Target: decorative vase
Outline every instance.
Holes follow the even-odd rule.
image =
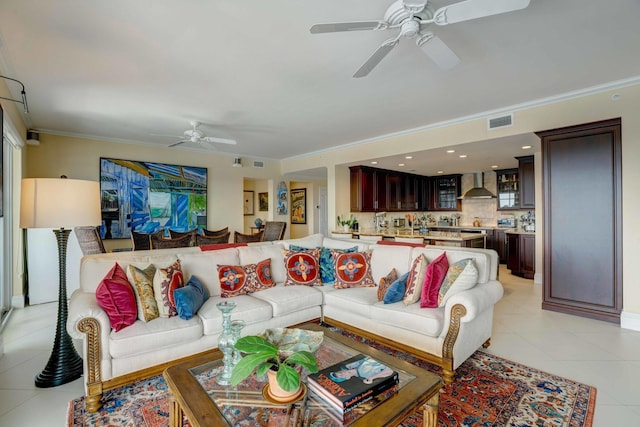
[[[223,354],[223,371],[215,378],[219,385],[229,385],[233,368],[233,352],[235,344],[235,338],[231,326],[231,311],[236,307],[236,303],[232,301],[222,301],[216,304],[216,306],[222,313],[222,324],[223,330],[219,338],[218,347]]]
[[[350,225],[348,224],[344,224],[343,227],[344,232],[349,232],[350,230]]]
[[[300,399],[304,394],[306,392],[306,388],[304,388],[302,383],[300,382],[297,389],[291,392],[283,390],[279,385],[276,378],[277,372],[271,369],[267,370],[268,385],[266,391],[267,395],[274,401],[281,403],[290,403]]]
[[[237,365],[237,364],[242,358],[241,352],[235,348],[235,344],[240,338],[240,334],[242,329],[246,326],[246,322],[243,320],[233,320],[231,323],[231,332],[233,336],[234,349],[233,350],[233,366]]]

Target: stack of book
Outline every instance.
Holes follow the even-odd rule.
[[[372,400],[380,401],[382,397],[387,398],[397,391],[399,380],[398,373],[380,362],[362,354],[358,354],[344,361],[321,370],[316,373],[308,375],[307,380],[307,387],[327,403],[327,407],[342,421],[349,413],[359,406]]]

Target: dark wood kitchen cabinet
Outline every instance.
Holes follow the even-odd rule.
[[[531,234],[506,233],[507,239],[507,268],[515,275],[529,279],[533,279],[535,272],[535,235]]]
[[[428,177],[412,174],[364,166],[351,166],[350,171],[350,206],[352,212],[405,211],[427,211],[429,206],[430,182]]]
[[[491,233],[493,237],[491,239],[487,238],[487,249],[494,249],[497,253],[499,257],[499,262],[503,264],[507,263],[507,246],[506,235],[505,230],[501,229],[496,229]]]
[[[521,209],[535,209],[535,179],[534,160],[534,156],[523,156],[521,157],[516,157],[519,163],[518,173],[519,185],[519,204]]]
[[[362,166],[354,166],[350,168],[350,207],[352,212],[373,212],[387,209],[387,178],[384,170]]]
[[[622,306],[622,196],[621,151],[621,119],[608,120],[536,133],[541,139],[544,210],[544,264],[543,295],[542,308],[602,320],[619,323]]]
[[[510,169],[496,170],[497,192],[497,210],[512,210],[520,208],[520,193],[519,172],[517,168]]]
[[[429,210],[440,211],[461,211],[461,201],[459,198],[461,195],[461,174],[455,174],[446,176],[432,177],[431,180],[431,189]]]

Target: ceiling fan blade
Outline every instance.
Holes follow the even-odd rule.
[[[182,140],[180,141],[179,141],[169,145],[168,147],[172,147],[177,146],[184,143],[189,142],[189,140]]]
[[[461,62],[458,56],[438,37],[432,33],[425,33],[416,39],[416,45],[422,49],[426,55],[442,69],[447,70],[451,69]]]
[[[200,138],[203,142],[204,141],[212,143],[219,143],[232,145],[236,145],[237,142],[235,140],[222,138],[205,136],[207,137]]]
[[[387,28],[389,24],[384,21],[358,21],[356,22],[328,23],[322,24],[316,24],[311,27],[310,30],[311,34],[337,32],[367,30],[383,30]]]
[[[367,60],[358,70],[352,77],[357,78],[363,77],[368,75],[371,71],[398,43],[399,38],[393,38],[395,39],[390,39],[384,42]]]
[[[467,0],[440,8],[435,13],[432,21],[439,25],[444,25],[471,20],[488,16],[509,12],[526,8],[529,4],[531,0]]]

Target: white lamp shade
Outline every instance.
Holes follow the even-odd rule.
[[[100,187],[99,182],[61,178],[28,178],[22,180],[21,195],[20,228],[72,228],[78,226],[98,226],[101,222]]]

